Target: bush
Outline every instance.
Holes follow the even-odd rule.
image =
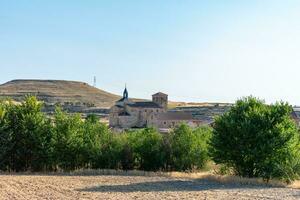
[[[83,159],[83,166],[86,168],[94,168],[98,165],[97,161],[99,156],[100,156],[101,150],[101,145],[102,135],[107,133],[108,132],[108,128],[103,124],[99,123],[99,119],[93,115],[90,115],[84,122],[82,125],[83,127],[83,131],[82,135],[83,139],[82,141],[81,152]]]
[[[146,128],[146,129],[137,132],[134,138],[134,142],[132,139],[131,141],[135,153],[138,160],[139,166],[140,169],[148,171],[156,171],[162,168],[163,166],[163,161],[164,159],[162,149],[162,135],[159,133],[154,129],[150,128]]]
[[[135,169],[151,171],[164,170],[185,170],[203,167],[207,159],[207,143],[211,132],[209,128],[201,128],[194,130],[185,125],[176,128],[173,133],[162,135],[156,129],[148,128],[135,131],[129,131],[119,134],[113,133],[106,125],[99,122],[99,118],[94,115],[88,116],[84,121],[79,114],[68,114],[57,107],[54,116],[48,117],[41,112],[42,104],[34,97],[28,96],[22,104],[14,104],[11,102],[4,102],[0,103],[0,170],[9,171],[28,171],[55,170],[72,170],[84,168],[93,168],[122,169],[126,170]]]
[[[112,133],[106,129],[107,130],[101,133],[100,144],[100,153],[99,151],[98,157],[95,163],[96,163],[96,168],[114,169],[118,169],[120,168],[120,164],[122,147],[122,142],[118,136]]]
[[[207,127],[202,127],[194,130],[185,124],[182,124],[175,129],[171,134],[171,159],[172,169],[181,171],[188,170],[203,168],[209,158],[208,153],[208,146],[207,144],[210,138],[211,134],[211,129]]]
[[[237,175],[248,177],[262,177],[267,180],[271,178],[281,178],[287,180],[291,180],[297,177],[299,173],[299,133],[295,124],[290,115],[293,108],[285,103],[277,103],[274,105],[267,105],[261,100],[252,97],[248,97],[237,101],[230,111],[219,117],[215,121],[213,135],[211,142],[212,147],[211,152],[213,159],[216,163],[224,164],[233,168]]]
[[[52,135],[50,122],[41,111],[42,105],[35,97],[28,96],[21,105],[12,104],[11,102],[7,103],[1,103],[0,108],[0,151],[1,169],[5,170],[22,171],[29,170],[36,171],[49,168],[51,164],[50,152],[51,150],[51,141]]]

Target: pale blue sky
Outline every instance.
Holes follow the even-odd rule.
[[[242,96],[251,94],[273,102],[281,99],[300,106],[299,76],[300,72],[300,0],[253,0],[249,1],[235,0],[144,0],[128,1],[74,0],[53,0],[49,1],[31,0],[0,0],[0,83],[21,78],[78,80],[92,84],[93,76],[97,76],[97,87],[120,95],[126,81],[131,97],[149,98],[152,93],[160,91],[170,94],[170,100],[205,102],[232,102]]]

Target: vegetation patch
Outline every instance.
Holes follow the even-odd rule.
[[[207,127],[201,127],[197,129],[192,129],[183,124],[177,128],[170,134],[162,135],[155,129],[149,128],[133,131],[129,131],[119,134],[113,132],[104,124],[100,123],[98,118],[93,115],[89,116],[86,120],[82,120],[79,114],[68,114],[57,108],[54,115],[51,119],[41,112],[42,104],[34,97],[30,96],[21,104],[15,104],[8,102],[3,102],[0,106],[0,170],[7,171],[70,171],[78,169],[112,169],[156,171],[163,170],[161,171],[176,170],[181,171],[199,169],[203,167],[209,159],[208,152],[208,143],[211,133],[211,129]]]

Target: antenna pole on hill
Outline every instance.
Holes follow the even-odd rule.
[[[93,87],[96,87],[96,76],[94,76],[93,85]]]

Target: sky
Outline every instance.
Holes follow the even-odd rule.
[[[130,97],[143,98],[151,98],[151,94],[159,91],[169,94],[169,99],[175,101],[198,102],[232,102],[244,96],[253,95],[271,103],[282,100],[294,105],[300,105],[299,75],[300,74],[300,0],[253,0],[249,1],[233,0],[115,0],[53,0],[49,1],[31,0],[0,0],[0,84],[13,79],[57,79],[83,81],[92,85],[94,75],[97,79],[97,87],[110,92],[121,95],[126,82]]]

